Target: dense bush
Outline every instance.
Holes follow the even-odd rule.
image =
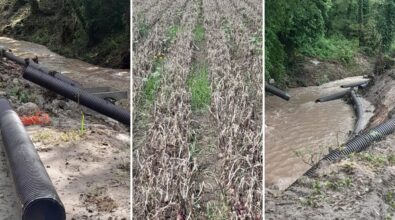
[[[265,3],[266,14],[265,33],[265,73],[266,79],[274,78],[278,81],[283,80],[286,76],[288,69],[294,62],[296,55],[300,54],[310,56],[317,57],[324,60],[335,60],[340,61],[346,64],[351,61],[356,52],[360,51],[372,56],[382,52],[388,53],[394,40],[395,26],[395,0],[292,0],[288,1],[284,0],[267,0]]]

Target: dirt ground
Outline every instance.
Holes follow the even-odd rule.
[[[265,215],[266,219],[394,219],[395,205],[395,149],[392,144],[395,143],[395,133],[386,137],[386,139],[373,144],[364,152],[353,154],[349,157],[336,163],[323,165],[316,171],[316,175],[311,178],[306,177],[302,177],[286,191],[282,192],[266,189],[265,199]],[[375,77],[373,85],[366,90],[364,97],[376,105],[375,115],[370,121],[369,128],[376,125],[392,116],[394,105],[395,81],[393,77],[394,69],[390,69],[385,74]]]
[[[41,126],[36,125],[26,127],[29,134],[50,177],[65,207],[67,219],[129,219],[130,207],[130,129],[111,119],[94,112],[73,102],[56,95],[21,78],[22,70],[17,64],[0,59],[0,95],[9,99],[14,109],[21,115],[37,110],[48,113],[52,120],[49,125]],[[18,219],[21,208],[17,199],[3,149],[1,147],[0,160],[0,215],[6,219]],[[84,111],[84,129],[81,129],[82,117]]]

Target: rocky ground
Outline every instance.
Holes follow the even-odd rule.
[[[129,219],[130,203],[130,130],[118,122],[87,109],[27,81],[21,77],[22,69],[17,64],[0,59],[0,96],[6,97],[20,116],[39,111],[48,113],[51,119],[51,123],[43,126],[37,125],[26,127],[45,167],[66,209],[67,219]],[[0,180],[1,184],[0,191],[0,215],[7,219],[17,219],[21,208],[16,197],[3,149],[0,148]],[[123,100],[117,104],[128,108],[127,101]]]
[[[395,205],[395,148],[393,147],[395,142],[395,133],[386,137],[386,139],[371,145],[366,151],[356,154],[354,154],[347,158],[332,164],[323,164],[316,172],[315,176],[309,178],[303,176],[294,184],[283,192],[276,191],[266,188],[265,213],[266,219],[394,219]],[[391,117],[395,106],[395,82],[394,78],[395,69],[389,69],[384,74],[376,76],[371,86],[364,92],[364,96],[376,106],[375,115],[370,121],[369,127],[375,126]]]

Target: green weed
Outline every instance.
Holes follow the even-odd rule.
[[[166,33],[166,37],[167,41],[171,42],[172,41],[174,40],[177,34],[177,33],[181,31],[181,26],[179,25],[174,25],[172,26],[168,29]]]
[[[204,41],[205,37],[205,29],[203,25],[201,24],[197,24],[194,29],[193,31],[194,41],[197,43],[202,43],[200,42]]]
[[[148,36],[149,30],[150,29],[148,24],[144,21],[142,21],[138,23],[138,34],[140,38],[146,38],[144,37]]]
[[[211,101],[211,90],[210,83],[208,77],[208,70],[207,66],[203,65],[199,66],[194,66],[192,76],[188,83],[189,89],[190,87],[191,97],[191,101],[192,109],[195,110],[202,109],[210,105]]]
[[[154,62],[154,70],[149,76],[146,80],[143,88],[145,100],[149,102],[151,102],[153,101],[157,91],[159,87],[161,75],[163,70],[163,60],[160,56],[159,58],[156,58]]]

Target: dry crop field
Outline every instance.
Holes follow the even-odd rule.
[[[262,87],[263,83],[262,66],[262,4],[261,0],[135,0],[133,4],[133,148],[133,216],[138,219],[262,219],[262,214],[262,123]]]

